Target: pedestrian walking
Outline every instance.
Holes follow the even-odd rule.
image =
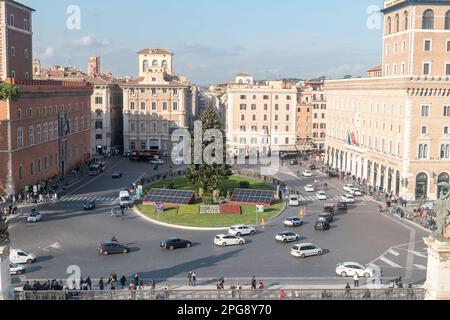
[[[197,276],[195,272],[192,272],[192,285],[195,287],[196,286]]]
[[[151,295],[153,296],[155,291],[156,285],[156,284],[155,280],[151,279],[150,282]]]
[[[357,273],[355,273],[354,278],[354,287],[357,288],[359,287],[359,277]]]
[[[345,287],[345,299],[350,299],[351,295],[351,288],[349,283],[347,283],[347,285]]]
[[[120,279],[121,288],[124,289],[126,285],[127,281],[127,279],[125,275],[123,274],[121,278]]]
[[[139,275],[136,273],[134,276],[134,284],[137,286],[139,283]]]
[[[192,276],[193,272],[191,271],[189,271],[188,274],[188,282],[189,282],[188,286],[192,286]]]
[[[90,276],[88,276],[86,280],[86,283],[90,291],[92,291],[92,282]]]
[[[135,300],[136,298],[136,286],[134,282],[132,281],[131,280],[129,287],[129,289],[131,293],[131,300]]]
[[[256,290],[257,283],[256,278],[254,275],[251,281],[251,288],[252,290]]]
[[[104,289],[104,281],[102,276],[99,281],[99,287],[100,291],[103,291]]]

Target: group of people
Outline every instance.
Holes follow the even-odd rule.
[[[48,280],[50,281],[46,281],[41,284],[40,281],[34,281],[31,285],[29,281],[25,282],[27,283],[23,286],[23,291],[60,291],[64,290],[63,282],[62,281],[52,280]]]
[[[253,276],[251,282],[251,289],[254,290],[260,289],[261,290],[265,288],[264,283],[261,279],[258,283],[255,276]]]

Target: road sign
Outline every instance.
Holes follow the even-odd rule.
[[[265,212],[265,208],[264,205],[257,205],[256,207],[257,213],[263,213]]]
[[[155,206],[156,212],[159,213],[163,213],[164,211],[164,204],[160,203],[156,203]]]

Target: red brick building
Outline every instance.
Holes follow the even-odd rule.
[[[91,113],[90,106],[93,86],[83,81],[73,82],[42,80],[31,80],[33,63],[32,48],[32,9],[17,2],[9,0],[0,0],[0,85],[11,84],[19,88],[20,98],[16,101],[8,100],[0,102],[0,194],[13,195],[25,189],[59,175],[64,175],[90,158],[91,143],[90,138],[90,129]]]
[[[91,117],[90,104],[93,88],[90,84],[83,82],[73,82],[26,80],[17,80],[11,79],[10,82],[16,85],[21,93],[20,101],[0,101],[0,193],[13,194],[24,190],[26,186],[31,186],[45,181],[54,176],[63,175],[84,162],[90,158],[90,121]]]

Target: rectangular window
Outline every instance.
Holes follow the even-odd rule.
[[[9,18],[10,26],[15,26],[15,24],[14,15],[10,15],[10,20]]]
[[[130,110],[134,110],[135,108],[135,103],[134,102],[130,102]]]
[[[279,105],[277,104],[275,104],[275,110],[278,111],[279,109]]]
[[[402,45],[402,52],[404,53],[406,50],[406,42],[407,41],[403,40]]]
[[[23,148],[24,143],[23,142],[23,129],[21,128],[20,127],[17,131],[17,144],[18,148]]]
[[[245,115],[243,114],[241,114],[241,121],[245,121]]]
[[[240,108],[241,111],[246,110],[246,104],[242,104],[241,103]]]
[[[157,103],[156,102],[152,102],[152,110],[155,111],[157,110]]]
[[[257,107],[256,108],[256,104],[252,104],[251,109],[251,110],[255,111]]]
[[[163,102],[163,110],[166,111],[167,109],[167,102]]]
[[[269,95],[264,95],[263,98],[263,100],[269,100]]]
[[[135,123],[131,122],[130,123],[130,130],[131,132],[135,132]]]
[[[264,104],[264,111],[267,111],[268,109],[268,105],[266,104]]]
[[[95,136],[97,141],[98,140],[102,140],[103,139],[103,135],[101,134],[97,134]]]
[[[173,102],[173,111],[177,111],[178,109],[178,103],[177,102]]]
[[[421,129],[421,133],[422,135],[426,135],[428,132],[427,128],[428,130],[428,127],[426,126],[422,126]]]
[[[41,127],[42,126],[38,125],[36,131],[36,144],[40,144],[41,142]]]
[[[450,117],[450,105],[448,106],[444,106],[443,111],[443,116],[446,117]]]
[[[95,99],[95,104],[102,104],[103,102],[103,97],[101,96],[96,96]]]
[[[427,51],[428,52],[432,50],[432,44],[431,40],[425,40],[424,45],[424,51]]]
[[[449,76],[450,74],[450,63],[447,63],[445,68],[446,72],[445,70],[447,76]]]
[[[241,95],[240,98],[241,100],[245,100],[246,99],[246,95]]]
[[[24,30],[27,30],[28,32],[29,28],[28,19],[24,19]]]
[[[447,41],[447,47],[446,45],[447,52],[450,52],[450,40]]]
[[[431,71],[431,63],[427,62],[428,63],[424,63],[423,66],[423,74],[426,75],[430,75]]]
[[[429,113],[430,107],[426,105],[423,105],[421,108],[421,116],[424,117],[428,117],[429,115]]]
[[[145,141],[141,141],[140,145],[141,149],[142,150],[146,150],[146,142]]]
[[[145,111],[146,109],[146,103],[145,102],[141,102],[141,111]]]
[[[95,128],[96,130],[103,129],[103,123],[100,119],[100,121],[95,121]]]
[[[444,128],[444,134],[447,135],[449,134],[449,128],[450,127],[446,126]]]

